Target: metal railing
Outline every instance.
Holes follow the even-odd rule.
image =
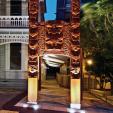
[[[28,44],[29,36],[29,30],[27,29],[1,29],[0,32],[0,45],[2,45],[8,43],[24,43]]]
[[[28,28],[29,21],[28,23],[29,20],[29,17],[27,16],[0,16],[0,28]]]

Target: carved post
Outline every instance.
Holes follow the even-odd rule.
[[[70,71],[71,75],[71,108],[73,108],[80,109],[81,107],[81,88],[80,84],[81,80],[80,78],[81,74],[81,68],[80,64],[81,66],[80,53],[80,20],[79,22],[80,18],[80,1],[78,0],[72,0],[71,7],[71,27],[70,32],[71,30],[71,36],[70,40],[71,44],[70,48],[71,64],[71,73]]]
[[[29,0],[29,42],[28,51],[29,55],[28,66],[29,77],[28,78],[28,102],[31,103],[37,103],[38,91],[38,0]]]

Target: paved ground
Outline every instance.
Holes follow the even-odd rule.
[[[22,93],[21,91],[11,90],[1,90],[0,88],[0,109],[4,109],[14,111],[19,111],[19,113],[67,113],[62,111],[57,111],[44,109],[40,109],[36,111],[30,108],[25,108],[14,106],[17,102],[18,102],[23,98],[24,98],[26,93]],[[85,113],[113,113],[113,106],[112,106],[101,100],[93,96],[89,93],[88,92],[84,92],[83,97],[82,105],[82,109],[86,111]],[[58,100],[53,100],[55,101],[59,100],[57,99]],[[77,113],[79,113],[78,111]],[[50,99],[49,100],[50,102]]]
[[[105,102],[97,98],[96,97],[91,95],[91,94],[87,92],[86,91],[83,95],[82,110],[83,108],[86,112],[87,113],[113,113],[113,106],[109,104],[108,104]]]
[[[58,85],[56,79],[55,81],[51,80],[49,80],[45,81],[42,85],[42,87],[41,91],[39,91],[38,101],[38,105],[39,105],[41,109],[51,110],[58,111],[67,111],[67,107],[69,107],[69,105],[70,101],[69,103],[70,97],[69,99],[70,92],[68,88],[61,87]],[[18,106],[20,107],[24,107],[22,106],[26,104],[27,97],[26,97],[24,98],[16,104],[17,108]]]
[[[0,109],[2,109],[2,106],[9,101],[13,99],[13,98],[23,92],[21,91],[12,90],[6,89],[0,89]]]

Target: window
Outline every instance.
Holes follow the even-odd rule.
[[[11,0],[10,3],[10,15],[21,15],[22,8],[22,4],[21,0]]]
[[[21,68],[21,44],[19,43],[11,43],[10,46],[10,69],[13,70],[20,70]]]

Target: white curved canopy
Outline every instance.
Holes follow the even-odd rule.
[[[57,54],[44,54],[43,58],[45,62],[48,66],[55,67],[59,67],[66,62],[69,58],[68,56]]]

